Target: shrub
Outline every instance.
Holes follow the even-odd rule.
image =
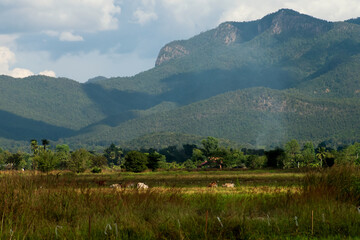
[[[93,173],[101,173],[102,169],[99,167],[95,167],[90,171]]]

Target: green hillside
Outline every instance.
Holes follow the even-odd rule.
[[[304,15],[290,9],[282,9],[258,20],[249,22],[224,22],[217,27],[186,40],[174,41],[164,46],[160,51],[154,68],[131,77],[113,78],[96,77],[83,84],[68,79],[34,76],[22,79],[0,76],[0,144],[16,146],[13,141],[28,141],[33,138],[47,138],[53,141],[79,146],[107,145],[113,142],[129,146],[163,146],[197,142],[201,137],[212,136],[229,140],[236,144],[256,146],[275,146],[294,138],[304,142],[310,140],[317,142],[331,139],[336,142],[359,140],[360,88],[360,26],[357,18],[343,22],[330,22]]]
[[[108,142],[122,142],[137,138],[145,134],[151,134],[159,132],[174,132],[204,136],[212,136],[229,139],[240,144],[250,144],[254,146],[275,146],[294,138],[303,141],[312,140],[316,142],[332,139],[341,141],[347,139],[360,139],[360,126],[358,122],[360,115],[360,99],[338,99],[326,100],[312,99],[290,92],[260,88],[240,90],[223,94],[206,100],[173,110],[155,114],[127,121],[114,127],[99,125],[83,134],[71,139],[72,142],[90,142],[94,144],[102,144],[105,138]],[[166,139],[161,144],[165,144]]]

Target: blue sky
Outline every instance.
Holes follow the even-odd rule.
[[[223,21],[245,21],[258,19],[269,13],[274,12],[281,8],[290,8],[305,14],[331,21],[340,21],[360,17],[360,5],[358,0],[247,0],[60,0],[0,0],[0,73],[17,77],[23,77],[36,74],[70,78],[82,82],[99,75],[107,77],[130,76],[153,67],[160,48],[170,41],[189,38],[204,31],[214,28]]]

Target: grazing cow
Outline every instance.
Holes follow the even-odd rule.
[[[210,183],[209,183],[208,187],[215,188],[213,187],[218,187],[218,185],[215,181]]]
[[[116,189],[121,188],[121,185],[119,184],[114,184],[110,185],[110,188],[115,188]]]
[[[222,185],[223,187],[230,188],[234,188],[235,186],[235,184],[233,183],[226,183]]]
[[[137,183],[137,189],[140,189],[138,190],[143,189],[145,190],[149,188],[148,185],[147,185],[143,183],[139,183],[141,182]]]

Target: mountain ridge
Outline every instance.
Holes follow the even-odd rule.
[[[187,40],[174,41],[164,46],[159,52],[155,67],[132,77],[109,78],[97,77],[83,84],[67,79],[38,76],[22,79],[0,76],[0,114],[4,113],[3,123],[0,127],[0,137],[26,141],[31,135],[73,145],[105,145],[114,142],[120,144],[140,142],[143,135],[147,140],[143,142],[150,146],[150,138],[160,132],[173,134],[164,134],[164,143],[160,143],[157,136],[157,146],[162,146],[167,142],[171,143],[170,137],[192,140],[202,136],[213,136],[249,146],[275,146],[294,138],[304,141],[311,140],[317,142],[332,139],[338,143],[359,139],[360,126],[357,122],[360,103],[360,28],[356,19],[342,22],[330,22],[312,17],[289,9],[281,9],[258,20],[247,22],[225,22],[215,28],[199,34]],[[23,135],[11,129],[12,122],[22,124]],[[27,127],[33,130],[26,132]]]

